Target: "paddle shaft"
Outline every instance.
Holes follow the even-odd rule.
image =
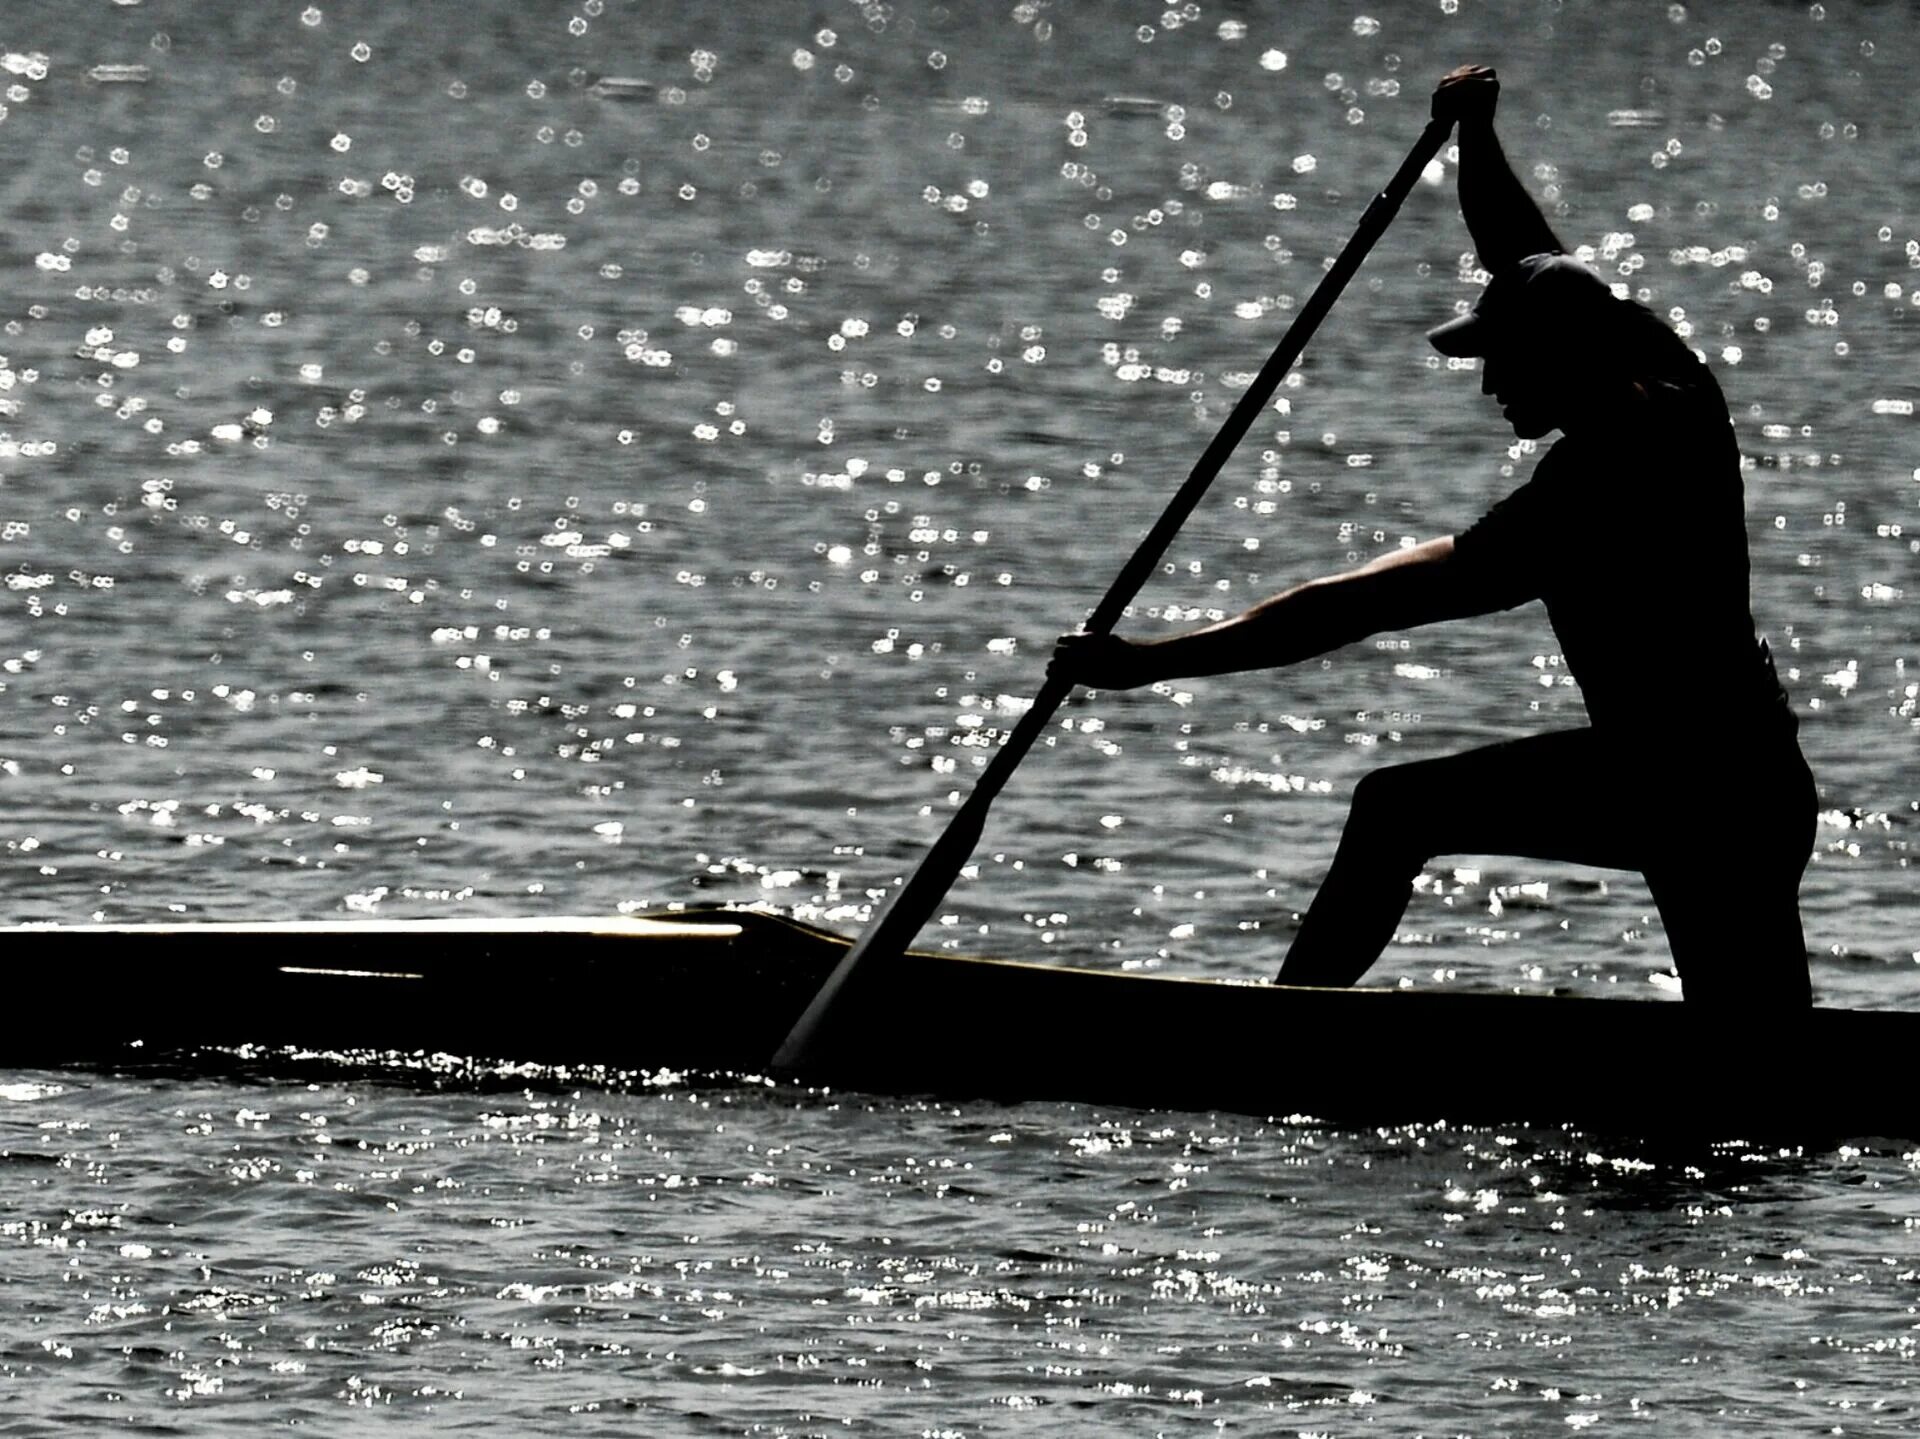
[[[1088,634],[1110,633],[1160,561],[1165,550],[1278,387],[1450,132],[1450,121],[1431,120],[1387,186],[1370,202],[1357,228],[1148,534],[1144,537],[1083,627]],[[1005,738],[959,811],[901,888],[893,893],[824,983],[772,1059],[774,1069],[787,1072],[804,1071],[817,1056],[825,1022],[843,989],[865,963],[902,954],[940,905],[980,839],[989,808],[1071,690],[1073,683],[1050,675],[1028,709]]]

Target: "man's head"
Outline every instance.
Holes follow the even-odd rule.
[[[1470,312],[1429,332],[1429,339],[1442,354],[1482,358],[1484,392],[1495,397],[1520,438],[1538,438],[1590,412],[1611,379],[1628,379],[1619,369],[1621,343],[1632,307],[1616,298],[1605,281],[1589,267],[1563,254],[1534,254],[1515,263],[1494,276]]]

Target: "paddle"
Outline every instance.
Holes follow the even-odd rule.
[[[989,807],[1073,687],[1071,682],[1050,676],[1028,709],[1007,736],[959,811],[904,885],[891,896],[824,983],[773,1057],[772,1068],[793,1074],[815,1066],[835,1003],[864,964],[900,955],[939,906],[980,839]],[[1451,130],[1451,120],[1432,119],[1387,186],[1369,204],[1358,227],[1149,533],[1141,542],[1083,628],[1090,634],[1109,633],[1158,563],[1164,551],[1285,376]]]

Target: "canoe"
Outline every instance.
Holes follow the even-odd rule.
[[[1150,976],[917,951],[863,973],[838,1008],[827,1061],[804,1079],[844,1090],[960,1099],[1085,1101],[1103,1105],[1361,1122],[1529,1122],[1618,1132],[1826,1138],[1920,1136],[1905,1057],[1920,1050],[1920,1013],[1820,1009],[1791,1020],[1715,1024],[1679,1002],[1372,988],[1333,990]],[[621,1083],[680,1082],[681,1076],[765,1076],[773,1050],[850,942],[843,936],[755,911],[693,910],[614,919],[458,920],[11,927],[12,1066],[234,1065],[279,1074],[350,1065],[473,1080],[540,1076]]]

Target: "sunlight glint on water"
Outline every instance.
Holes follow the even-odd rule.
[[[585,914],[679,902],[756,901],[852,930],[930,841],[1037,684],[1051,638],[1083,615],[1221,420],[1421,125],[1433,77],[1467,59],[1501,66],[1507,144],[1567,239],[1682,330],[1722,376],[1747,458],[1756,615],[1782,659],[1826,809],[1804,895],[1822,1000],[1888,1008],[1912,1003],[1917,484],[1909,346],[1920,260],[1903,174],[1915,42],[1900,13],[1835,6],[1645,7],[1629,27],[1598,3],[1146,8],[601,3],[246,6],[26,0],[0,36],[6,301],[0,304],[0,841],[16,920]],[[745,1093],[527,1098],[16,1074],[4,1091],[17,1297],[0,1324],[21,1411],[248,1426],[291,1413],[522,1415],[537,1423],[838,1427],[985,1432],[1103,1426],[1470,1432],[1656,1421],[1662,1433],[1723,1432],[1722,1406],[1771,1428],[1904,1423],[1910,1164],[1890,1154],[1655,1156],[1553,1134],[1338,1134],[1201,1117],[782,1104]],[[1269,974],[1331,851],[1353,782],[1371,766],[1579,719],[1579,703],[1538,609],[1360,645],[1329,666],[1076,701],[1011,790],[928,941],[1022,957],[1239,977]],[[1460,527],[1526,472],[1470,371],[1428,353],[1419,334],[1473,297],[1476,268],[1441,157],[1128,620],[1141,633],[1230,614],[1277,586]],[[1423,875],[1385,982],[1655,995],[1670,987],[1658,918],[1637,878],[1465,855]],[[1674,732],[1711,745],[1712,699],[1675,693]],[[1739,844],[1713,813],[1669,815],[1700,846]]]

